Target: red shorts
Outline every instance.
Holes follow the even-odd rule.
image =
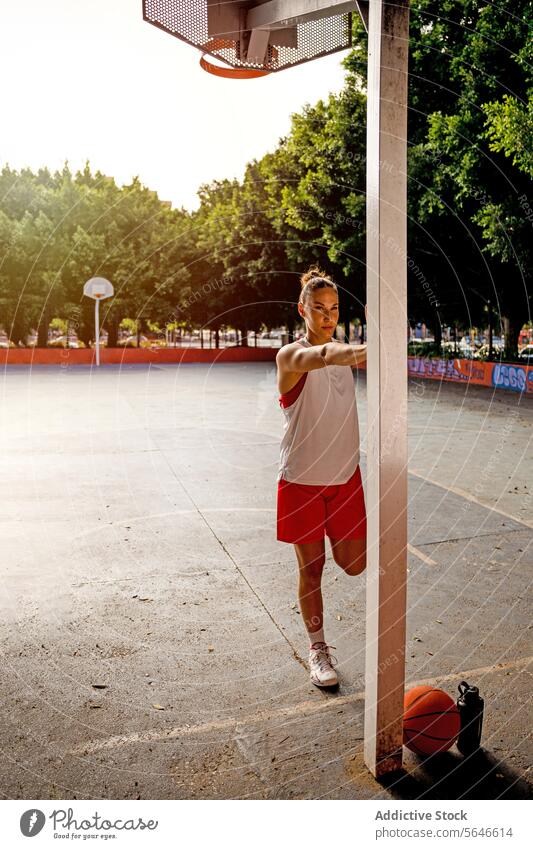
[[[332,539],[354,539],[366,536],[366,510],[359,464],[348,482],[337,485],[305,485],[280,479],[278,483],[277,504],[277,540],[293,543],[308,543],[322,540],[325,534]]]

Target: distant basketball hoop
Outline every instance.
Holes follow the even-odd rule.
[[[85,284],[83,294],[94,299],[103,299],[111,296],[115,293],[112,284],[107,279],[100,277],[90,278]]]
[[[99,311],[99,304],[100,300],[110,297],[114,294],[114,288],[110,281],[101,277],[95,277],[87,281],[84,285],[83,294],[95,300],[95,339],[96,365],[100,366],[100,334]]]

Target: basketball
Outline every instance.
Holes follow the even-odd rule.
[[[460,715],[456,704],[453,700],[445,691],[423,685],[412,688],[404,696],[403,742],[406,747],[417,754],[429,755],[448,750],[454,743],[460,733]]]

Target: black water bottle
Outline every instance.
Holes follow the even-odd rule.
[[[470,685],[463,680],[458,687],[460,695],[457,700],[457,705],[459,712],[461,729],[456,744],[459,751],[464,755],[470,755],[480,748],[484,705],[484,700],[480,697],[478,688]]]

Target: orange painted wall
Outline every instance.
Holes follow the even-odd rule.
[[[238,347],[216,349],[178,348],[172,349],[102,348],[100,354],[101,365],[108,364],[156,363],[194,363],[274,361],[278,349],[270,348]],[[0,349],[0,364],[17,365],[60,365],[64,367],[72,365],[95,365],[95,354],[94,349],[22,348]]]

